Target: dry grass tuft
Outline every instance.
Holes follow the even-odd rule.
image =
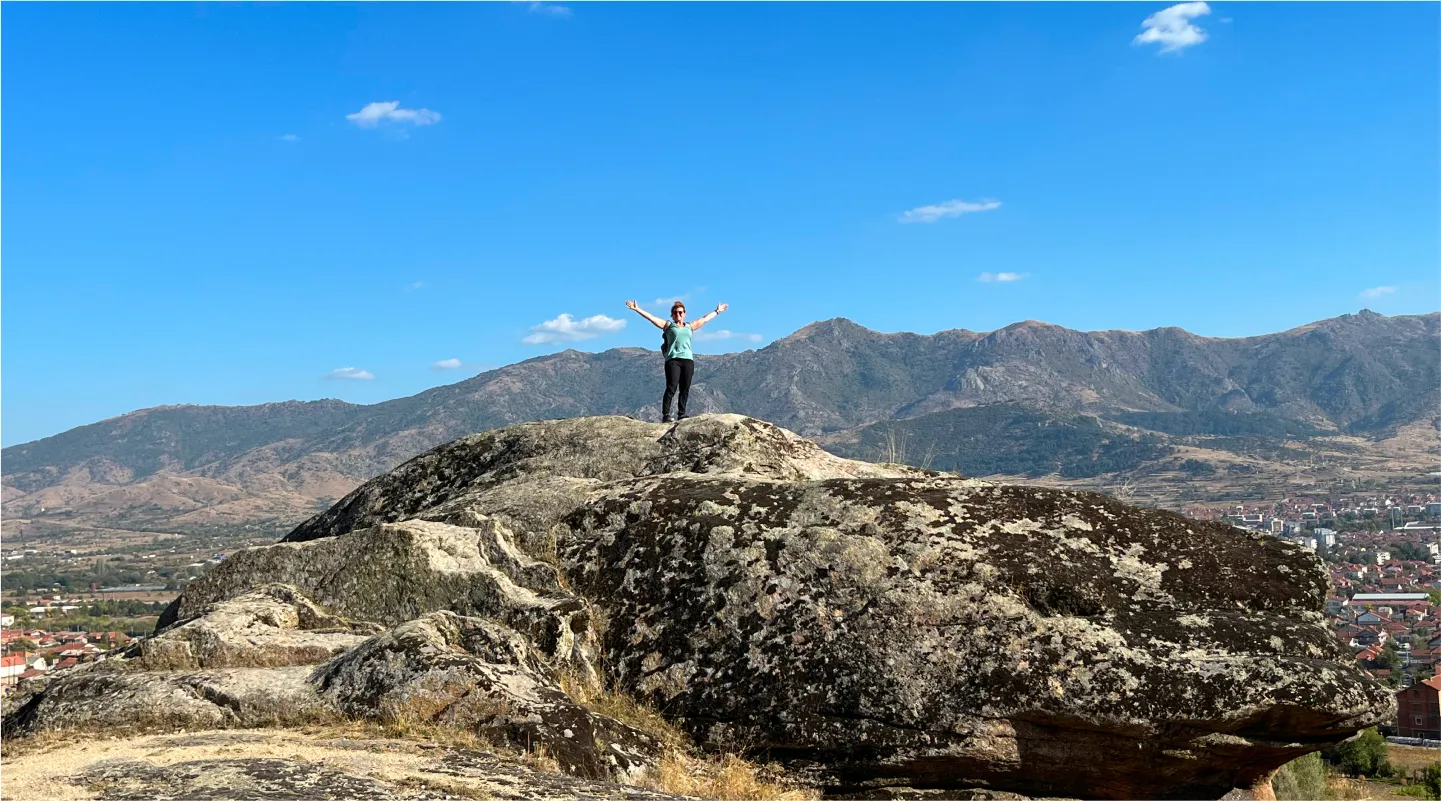
[[[1331,799],[1337,799],[1358,801],[1373,798],[1374,794],[1368,789],[1366,781],[1337,776],[1331,776],[1326,779],[1326,798]]]
[[[767,776],[779,771],[763,768],[734,753],[711,756],[700,755],[685,733],[674,723],[667,720],[648,704],[616,688],[599,687],[587,682],[571,671],[563,671],[559,674],[561,689],[575,701],[594,713],[612,718],[647,734],[661,744],[662,754],[656,770],[640,783],[643,787],[657,791],[723,801],[810,801],[821,798],[819,793],[786,785]]]
[[[650,789],[675,794],[727,801],[813,801],[820,798],[820,794],[813,790],[795,788],[775,781],[765,776],[765,770],[733,753],[704,758],[691,757],[673,750],[663,757],[656,772],[645,785]]]
[[[653,738],[668,750],[684,750],[690,747],[689,738],[674,724],[664,718],[653,708],[629,694],[614,688],[598,687],[592,682],[588,682],[571,670],[562,670],[558,675],[561,690],[574,701],[594,713],[612,718],[645,733]]]

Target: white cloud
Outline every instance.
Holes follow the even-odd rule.
[[[1377,298],[1387,294],[1394,293],[1397,287],[1391,286],[1379,286],[1367,289],[1360,293],[1361,297],[1368,298]]]
[[[452,358],[435,362],[430,366],[432,370],[452,370],[462,368],[462,362],[457,358]]]
[[[287,133],[279,137],[283,141],[292,142],[297,141],[301,138],[292,133]]]
[[[989,272],[982,272],[977,280],[984,282],[1012,282],[1019,281],[1025,278],[1029,274],[1024,274],[1012,272],[999,272],[995,273]]]
[[[733,332],[725,329],[715,330],[703,328],[693,333],[693,337],[699,341],[713,341],[735,339],[751,342],[760,342],[763,338],[761,334]]]
[[[546,344],[581,341],[594,338],[623,329],[627,323],[623,320],[614,319],[602,314],[591,316],[578,321],[573,319],[569,313],[562,313],[556,318],[532,327],[530,334],[523,338],[522,342],[526,344]]]
[[[676,296],[668,297],[659,297],[645,305],[658,308],[662,308],[668,311],[671,305],[676,301],[686,304],[697,295],[706,292],[707,286],[700,286],[688,292]]]
[[[373,374],[363,369],[352,367],[343,367],[331,371],[324,376],[327,379],[367,380],[371,380],[375,378]]]
[[[1191,23],[1193,18],[1209,14],[1211,10],[1206,2],[1195,1],[1176,4],[1153,14],[1145,19],[1142,24],[1144,31],[1133,39],[1133,44],[1138,45],[1157,43],[1161,45],[1160,53],[1178,51],[1205,41],[1208,37],[1204,30]]]
[[[528,5],[530,13],[537,13],[557,17],[570,17],[572,12],[567,6],[558,3],[542,2],[530,2]]]
[[[939,204],[923,206],[907,211],[897,219],[902,223],[932,223],[944,218],[958,216],[970,213],[993,210],[1001,206],[1000,201],[988,200],[974,203],[957,200],[951,200]]]
[[[667,310],[676,302],[680,302],[683,304],[687,304],[690,297],[689,293],[686,294],[667,298],[657,298],[647,305],[658,308],[663,308]]]
[[[410,292],[420,290],[427,285],[421,281],[416,281],[403,288],[403,291]]]
[[[383,121],[421,125],[430,125],[440,122],[441,114],[427,109],[401,109],[397,100],[388,102],[372,102],[357,113],[346,115],[346,119],[363,128],[375,128]]]

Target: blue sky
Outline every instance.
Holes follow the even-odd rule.
[[[1030,318],[1085,330],[1177,326],[1208,336],[1253,336],[1368,307],[1384,314],[1426,313],[1440,308],[1437,4],[1229,3],[501,4],[5,4],[3,8],[3,174],[3,443],[9,446],[146,406],[182,403],[237,404],[329,397],[370,404],[556,350],[658,345],[658,333],[623,305],[684,295],[694,317],[724,300],[732,308],[710,327],[733,336],[696,343],[700,353],[760,347],[814,320],[843,316],[879,331],[989,330]]]

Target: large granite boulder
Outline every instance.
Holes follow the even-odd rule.
[[[330,613],[293,584],[271,583],[215,603],[207,604],[165,627],[158,635],[138,640],[121,654],[128,668],[155,670],[231,667],[268,667],[315,664],[336,655],[383,631],[383,627],[372,622],[352,621]]]
[[[832,793],[897,793],[899,788],[965,788],[1081,798],[1218,798],[1236,788],[1262,788],[1276,766],[1391,717],[1395,705],[1387,689],[1359,673],[1329,635],[1322,613],[1328,577],[1314,554],[1276,539],[1077,492],[989,484],[910,468],[845,461],[767,423],[735,415],[708,415],[665,426],[612,417],[532,423],[457,440],[369,482],[274,546],[237,553],[187,589],[162,622],[167,626],[273,580],[294,584],[338,615],[400,626],[330,660],[314,686],[337,708],[365,715],[415,697],[422,707],[460,685],[487,688],[460,706],[465,721],[480,721],[481,698],[508,698],[507,672],[525,665],[542,702],[552,698],[545,669],[577,669],[588,681],[600,675],[660,709],[702,744],[767,753]],[[526,724],[553,731],[561,718],[538,705]],[[609,731],[591,722],[588,735],[604,748]],[[438,668],[415,666],[413,653],[434,654]],[[523,659],[509,630],[536,647]]]
[[[532,644],[517,631],[486,620],[439,611],[404,624],[357,647],[324,666],[313,679],[318,690],[338,710],[349,717],[376,718],[388,721],[437,723],[479,733],[501,744],[530,752],[540,750],[579,777],[636,781],[654,768],[663,746],[654,737],[606,716],[591,713],[564,692],[554,671]]]
[[[206,604],[200,613],[103,660],[55,673],[46,683],[29,685],[4,723],[5,738],[72,729],[138,732],[179,728],[243,728],[357,720],[396,724],[438,724],[474,734],[517,752],[543,755],[574,776],[625,783],[640,782],[656,771],[664,745],[651,735],[609,717],[593,713],[562,690],[559,670],[569,671],[576,687],[593,680],[563,661],[547,658],[527,635],[491,620],[435,611],[386,631],[376,624],[346,620],[319,605],[294,585],[268,584],[228,600]]]
[[[507,527],[493,520],[469,514],[454,518],[470,524],[466,527],[419,520],[379,524],[354,532],[343,541],[335,538],[246,549],[231,555],[222,566],[193,583],[165,611],[158,624],[162,629],[228,598],[248,591],[260,576],[297,587],[337,614],[394,626],[440,609],[492,618],[522,632],[544,652],[589,674],[593,662],[589,604],[564,588],[558,568],[525,555],[516,548]]]
[[[302,724],[335,717],[310,684],[311,666],[231,668],[197,671],[135,671],[120,669],[108,662],[84,664],[61,672],[42,685],[30,686],[3,721],[3,734],[6,739],[46,732],[89,730],[112,734],[177,729],[280,726]]]

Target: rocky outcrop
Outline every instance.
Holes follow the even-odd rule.
[[[359,487],[329,510],[301,524],[282,541],[298,542],[339,535],[382,523],[409,519],[452,520],[466,526],[466,515],[477,513],[504,521],[530,551],[553,549],[555,541],[546,539],[551,526],[583,504],[597,491],[605,492],[619,482],[678,473],[685,475],[722,475],[790,482],[832,478],[892,477],[926,475],[928,471],[897,465],[880,465],[842,459],[783,429],[742,415],[702,415],[673,427],[621,417],[599,417],[529,423],[467,437],[430,451]]]
[[[569,518],[562,554],[577,589],[608,602],[609,615],[632,625],[607,637],[604,651],[624,684],[685,721],[706,742],[763,742],[771,752],[811,763],[818,782],[839,789],[898,781],[926,787],[965,783],[1032,794],[1118,798],[1217,797],[1236,786],[1251,786],[1288,760],[1390,717],[1390,692],[1350,667],[1321,618],[1327,579],[1312,555],[1282,541],[1123,505],[1106,497],[1020,487],[961,487],[943,479],[832,480],[792,486],[668,476],[591,503]]]
[[[1085,798],[1218,798],[1235,789],[1262,786],[1276,766],[1392,716],[1391,693],[1355,670],[1324,625],[1327,574],[1313,554],[1279,540],[1121,503],[1106,496],[965,480],[926,471],[845,461],[764,422],[733,415],[707,415],[667,427],[614,417],[551,421],[476,435],[437,449],[363,486],[274,546],[237,553],[185,590],[162,622],[169,626],[274,580],[291,583],[335,614],[396,626],[317,667],[310,683],[327,705],[345,714],[384,717],[408,709],[426,719],[579,745],[568,760],[578,773],[626,778],[646,758],[646,740],[566,702],[554,677],[561,668],[608,679],[682,724],[700,744],[765,752],[816,786],[846,794],[949,788]]]
[[[5,755],[4,798],[16,800],[101,798],[111,801],[192,801],[196,799],[246,799],[250,801],[295,801],[299,799],[327,799],[333,801],[440,801],[444,799],[490,799],[494,801],[683,801],[679,796],[588,780],[553,771],[537,760],[528,764],[483,751],[348,731],[343,737],[316,731],[228,730],[96,739],[26,751],[9,742]]]
[[[158,626],[167,627],[214,604],[247,591],[259,575],[297,587],[334,612],[352,618],[395,625],[439,609],[492,618],[521,631],[544,652],[587,672],[593,663],[589,604],[563,588],[558,569],[517,551],[507,528],[494,520],[466,516],[466,527],[418,520],[376,525],[353,533],[344,541],[330,539],[246,549],[230,556],[223,567],[193,583],[161,616]]]
[[[267,667],[314,664],[347,650],[384,628],[374,623],[351,621],[328,612],[294,586],[274,582],[223,601],[205,605],[180,620],[168,625],[159,635],[139,640],[123,654],[132,669],[158,670],[192,668],[247,667]]]
[[[660,755],[662,745],[646,733],[581,707],[561,689],[557,676],[528,640],[513,630],[485,620],[440,611],[402,625],[367,642],[324,666],[313,684],[336,709],[351,717],[439,723],[484,735],[504,745],[547,754],[575,774],[589,778],[641,779]]]
[[[25,698],[17,699],[17,708],[5,718],[3,726],[6,739],[38,733],[79,729],[101,730],[109,733],[159,730],[290,725],[334,717],[307,682],[313,669],[307,666],[260,668],[228,668],[215,670],[145,672],[124,670],[117,661],[86,664],[57,674],[42,687],[32,687]]]
[[[525,634],[490,620],[437,611],[383,632],[376,624],[347,621],[320,607],[293,585],[273,584],[207,606],[198,614],[111,658],[58,673],[48,683],[27,688],[31,694],[4,722],[6,736],[72,729],[139,731],[157,728],[218,728],[290,725],[321,721],[366,720],[392,724],[437,724],[468,732],[520,752],[543,754],[574,775],[600,780],[637,782],[653,772],[663,749],[654,737],[609,717],[592,713],[562,690],[555,666]],[[581,683],[595,679],[576,673],[572,680]]]

